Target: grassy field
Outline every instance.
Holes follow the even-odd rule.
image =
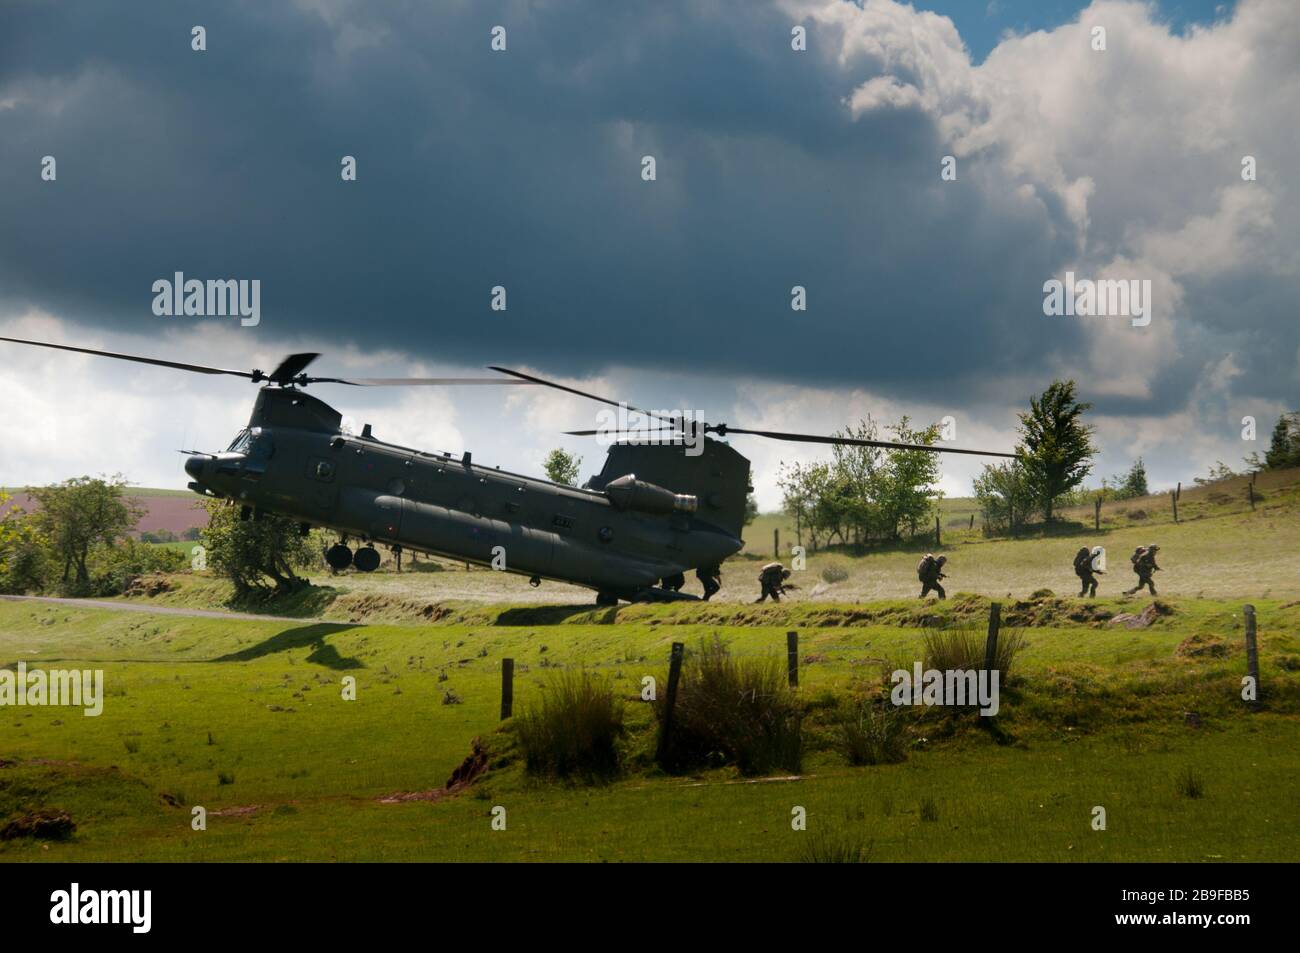
[[[955,500],[951,521],[968,523],[945,533],[950,599],[940,603],[915,600],[914,566],[924,541],[863,553],[820,551],[794,576],[800,587],[782,604],[752,605],[762,553],[743,554],[724,565],[724,591],[715,602],[597,608],[584,590],[425,560],[413,571],[313,575],[319,585],[282,601],[236,603],[227,584],[204,572],[166,576],[161,593],[119,600],[145,613],[58,603],[0,601],[0,666],[103,669],[107,696],[99,718],[68,708],[0,707],[0,825],[39,809],[66,809],[78,825],[71,840],[0,839],[0,860],[800,860],[815,842],[861,846],[873,860],[1295,860],[1300,854],[1300,473],[1261,478],[1255,510],[1233,484],[1183,490],[1176,526],[1166,497],[1103,510],[1102,531],[1067,524],[1044,536],[986,540]],[[730,765],[672,776],[655,766],[653,716],[638,694],[645,675],[663,682],[670,643],[720,638],[741,659],[782,657],[789,630],[800,632],[804,754],[799,772],[744,778]],[[1025,637],[995,723],[941,710],[905,709],[906,760],[855,768],[844,752],[835,714],[844,703],[879,695],[884,671],[920,660],[925,633],[942,627],[980,629],[992,598],[1001,601],[1004,624]],[[580,669],[610,680],[627,707],[622,774],[598,787],[540,781],[525,774],[511,724],[499,722],[501,659],[515,659],[516,715],[540,703],[558,672]],[[1153,541],[1162,544],[1159,608],[1150,624],[1131,629],[1121,621],[1153,605],[1149,598],[1117,596],[1131,581],[1126,557],[1132,546]],[[1094,538],[1109,548],[1112,566],[1098,600],[1076,600],[1070,556]],[[1254,711],[1239,698],[1244,665],[1242,605],[1257,605],[1264,706]],[[487,745],[491,769],[468,789],[448,794],[443,785],[478,737]],[[224,607],[284,617],[254,620],[162,614]],[[193,807],[207,810],[207,830],[191,829]],[[807,831],[790,827],[797,806],[807,811]],[[1095,807],[1106,809],[1106,831],[1091,829]],[[496,807],[506,809],[507,830],[492,830]],[[356,701],[343,699],[344,678],[356,679]],[[771,532],[762,516],[749,537]]]
[[[1024,602],[1018,611],[1034,621],[993,734],[962,718],[923,712],[910,727],[909,758],[900,764],[852,768],[838,750],[824,715],[832,699],[874,690],[882,663],[918,658],[922,622],[983,618],[986,602],[954,599],[924,619],[914,602],[875,603],[868,607],[767,606],[498,607],[458,604],[436,624],[364,625],[174,617],[35,603],[0,603],[0,660],[32,666],[102,668],[107,687],[104,713],[93,719],[74,709],[6,708],[0,727],[0,818],[50,806],[68,810],[79,826],[71,841],[0,841],[2,860],[241,859],[601,860],[700,859],[798,860],[814,834],[861,840],[874,860],[1293,860],[1300,851],[1300,729],[1300,605],[1260,601],[1260,642],[1267,706],[1250,713],[1237,697],[1243,664],[1239,604],[1175,599],[1152,627],[1138,630],[1068,617],[1073,601]],[[648,707],[636,699],[643,675],[662,676],[670,643],[719,636],[741,657],[778,652],[792,626],[802,631],[801,695],[807,706],[804,767],[796,779],[744,779],[728,768],[666,777],[646,757],[653,743]],[[628,700],[627,773],[609,785],[576,787],[529,780],[512,754],[511,734],[498,731],[500,659],[516,659],[516,712],[538,702],[554,672],[576,665],[608,677]],[[487,741],[495,767],[468,791],[447,797],[440,788],[477,736]],[[1200,799],[1180,795],[1176,778],[1190,767],[1205,786]],[[208,811],[207,831],[190,829],[194,804]],[[807,809],[808,832],[791,830],[791,810]],[[1107,831],[1089,828],[1094,806],[1107,809]],[[341,699],[343,677],[356,678],[357,700]],[[506,808],[507,830],[491,830],[491,811]],[[1127,608],[1104,600],[1086,618]]]

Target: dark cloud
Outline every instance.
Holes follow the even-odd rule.
[[[193,277],[261,278],[264,336],[315,335],[323,348],[348,342],[472,364],[524,362],[562,374],[589,373],[611,363],[886,388],[903,396],[941,389],[954,400],[1077,351],[1085,331],[1041,318],[1041,283],[1078,252],[1064,209],[1050,197],[976,186],[976,170],[954,186],[937,180],[943,143],[929,114],[910,108],[854,118],[843,100],[881,68],[864,54],[842,68],[827,40],[802,56],[789,51],[790,15],[748,2],[367,4],[17,3],[0,10],[0,217],[0,304],[32,305],[132,332],[156,327],[150,285],[178,269]],[[1154,389],[1159,400],[1175,407],[1183,379],[1200,367],[1192,354]],[[489,52],[489,28],[500,22],[509,30],[509,53]],[[58,158],[58,184],[40,182],[37,163],[47,153]],[[195,22],[208,28],[208,52],[191,52],[188,33]],[[807,286],[811,310],[790,312],[790,287]],[[508,287],[508,313],[488,310],[490,287]],[[357,156],[359,182],[340,182],[339,159]],[[659,182],[640,181],[641,155],[657,157]],[[995,149],[969,165],[999,180]]]

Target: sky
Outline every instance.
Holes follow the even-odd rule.
[[[1300,406],[1300,210],[1293,171],[1300,166],[1300,9],[1293,0],[926,3],[752,0],[631,4],[573,0],[413,3],[408,0],[103,4],[17,0],[0,8],[0,333],[231,367],[268,369],[289,352],[319,350],[322,375],[483,374],[486,364],[512,366],[650,408],[686,408],[741,427],[830,433],[869,415],[879,422],[955,420],[955,446],[1011,449],[1019,410],[1055,378],[1073,378],[1089,403],[1100,449],[1092,484],[1142,457],[1156,486],[1169,486],[1264,448],[1277,414]],[[247,418],[254,394],[248,383],[0,344],[0,486],[119,472],[140,485],[184,486],[179,449],[221,449]],[[537,474],[548,449],[564,445],[598,471],[602,448],[562,431],[596,426],[597,405],[535,388],[361,390],[323,385],[313,392],[382,438]],[[155,281],[186,278],[260,281],[260,318],[156,315]],[[1045,283],[1066,278],[1147,282],[1150,318],[1044,314]],[[818,458],[817,448],[734,437],[752,463],[760,506],[776,508],[781,464]],[[983,461],[945,456],[941,489],[964,495]],[[1258,440],[1243,440],[1244,418],[1257,419]],[[495,26],[505,27],[505,50],[491,49]],[[356,180],[343,179],[344,156],[355,158]],[[203,26],[207,49],[193,49],[194,26]]]

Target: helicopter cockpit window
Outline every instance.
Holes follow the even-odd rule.
[[[250,430],[244,429],[237,435],[228,448],[227,452],[247,453],[252,443],[252,434]]]

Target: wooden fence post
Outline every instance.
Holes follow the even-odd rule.
[[[974,513],[972,513],[970,517],[969,530],[973,531],[974,517]]]
[[[1170,492],[1173,514],[1174,523],[1178,523],[1178,509],[1177,505],[1178,501],[1178,494],[1174,491]]]
[[[514,662],[512,658],[503,658],[502,664],[501,713],[499,717],[503,720],[512,717],[513,701],[513,680]]]
[[[991,671],[994,667],[996,660],[998,636],[1000,625],[1000,602],[991,602],[990,607],[984,665],[984,671]]]
[[[664,704],[664,712],[656,757],[662,763],[668,755],[673,724],[673,712],[677,694],[685,643],[673,642],[671,650],[669,672]]]
[[[1100,514],[1102,503],[1102,499],[1099,497],[1094,500],[1094,516],[1095,530],[1099,531],[1100,527]]]
[[[1255,509],[1255,499],[1253,490],[1254,478],[1253,473],[1250,480],[1248,483],[1248,497],[1251,509],[1253,512]]]
[[[1262,697],[1262,689],[1260,685],[1257,649],[1255,606],[1248,604],[1243,607],[1245,619],[1245,641],[1248,673],[1254,682],[1255,694],[1255,701],[1251,704],[1257,708]]]
[[[935,521],[935,534],[936,538],[935,543],[937,549],[941,544],[940,517],[936,514]]]
[[[791,688],[798,688],[798,635],[796,631],[788,631],[787,636],[787,657],[788,683]]]
[[[780,558],[779,528],[774,528],[774,559],[779,560]]]

